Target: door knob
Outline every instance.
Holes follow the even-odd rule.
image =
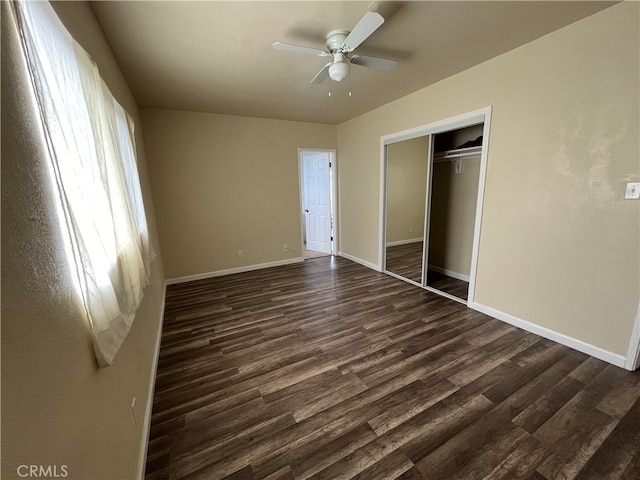
[[[307,209],[303,210],[307,213],[310,211]]]

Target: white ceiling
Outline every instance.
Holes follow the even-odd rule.
[[[478,64],[612,5],[612,2],[577,1],[499,2],[427,1],[387,2],[213,1],[190,2],[142,1],[104,1],[90,3],[140,106],[337,124]],[[279,41],[324,49],[326,33],[338,29],[350,30],[368,9],[377,10],[387,21],[357,49],[356,53],[393,59],[399,63],[393,71],[383,72],[353,65],[351,78],[339,83],[327,80],[322,85],[310,85],[310,81],[326,62],[327,58],[273,50],[272,43]]]

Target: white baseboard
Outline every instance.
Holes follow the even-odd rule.
[[[285,265],[303,262],[305,258],[301,257],[296,258],[276,261],[239,267],[235,268],[204,273],[167,279],[166,284],[169,285],[204,279],[251,271]]]
[[[515,326],[548,339],[599,359],[619,367],[625,368],[626,357],[603,349],[566,335],[535,324],[480,304],[476,302],[468,303],[468,307]]]
[[[450,270],[438,267],[431,265],[429,265],[429,270],[446,275],[453,278],[468,282],[470,281],[470,276]]]
[[[155,383],[162,335],[166,296],[166,281],[163,290],[160,317],[160,323],[156,340],[154,359],[151,371],[149,395],[146,402],[141,441],[138,468],[138,474],[137,479],[144,480],[150,431]]]
[[[606,350],[566,335],[483,305],[476,302],[469,302],[467,306],[499,320],[571,348],[619,367],[631,370],[637,369],[640,362],[640,330],[640,305],[630,345],[629,353],[627,357]],[[382,273],[380,266],[340,251],[338,255],[345,258]],[[452,276],[450,271],[440,270],[446,274]],[[635,348],[635,356],[632,357],[632,348]]]
[[[422,242],[424,238],[420,237],[419,237],[417,238],[408,239],[404,240],[400,240],[386,243],[386,247],[396,246],[414,243]]]
[[[374,270],[379,272],[383,272],[379,265],[377,265],[359,258],[351,255],[344,252],[338,252],[338,256],[345,258],[354,262],[362,265],[366,267]]]
[[[624,367],[628,370],[633,371],[640,367],[640,304],[639,304],[630,341],[629,347]]]

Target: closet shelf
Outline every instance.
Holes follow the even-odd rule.
[[[473,147],[463,148],[445,151],[434,154],[434,159],[436,162],[440,161],[444,161],[467,157],[475,156],[479,156],[482,150],[482,146],[475,146]]]

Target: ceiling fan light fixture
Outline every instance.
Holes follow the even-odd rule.
[[[273,43],[273,47],[277,50],[316,55],[322,57],[333,56],[333,61],[324,65],[312,80],[310,84],[320,84],[329,77],[333,81],[340,82],[350,75],[350,63],[381,70],[391,70],[397,62],[390,60],[356,55],[348,56],[384,23],[384,19],[379,13],[368,10],[351,31],[343,30],[333,30],[327,36],[326,50],[278,42]]]
[[[349,67],[347,63],[341,62],[339,63],[333,63],[329,68],[329,76],[332,80],[337,81],[341,81],[347,77],[349,73]]]

